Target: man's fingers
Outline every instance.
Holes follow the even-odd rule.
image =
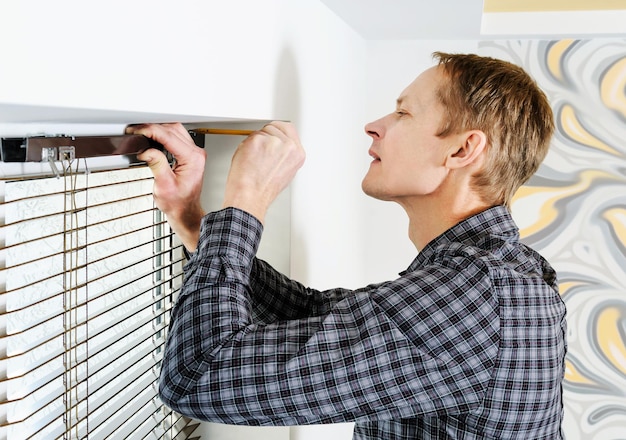
[[[168,160],[164,153],[158,150],[154,149],[148,149],[138,154],[137,157],[140,160],[146,162],[149,167],[154,175],[155,179],[159,179],[168,178],[172,173],[172,171]]]
[[[189,134],[182,124],[178,123],[170,124],[147,124],[130,126],[126,128],[126,133],[132,134],[143,135],[152,139],[164,145],[169,152],[175,157],[185,157],[190,149],[198,148]]]
[[[274,121],[267,124],[260,130],[260,132],[269,134],[277,137],[283,140],[291,139],[294,140],[299,141],[297,133],[294,126],[289,123],[281,121]]]

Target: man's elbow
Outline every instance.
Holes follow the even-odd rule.
[[[163,404],[177,413],[188,417],[200,420],[204,420],[205,418],[201,412],[199,405],[191,405],[186,393],[179,390],[178,391],[176,386],[161,378],[159,382],[158,396]]]

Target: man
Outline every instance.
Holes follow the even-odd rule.
[[[204,155],[180,125],[146,125],[130,129],[163,143],[178,161],[172,170],[161,153],[151,149],[141,155],[155,173],[155,201],[192,255],[186,269],[186,280],[173,314],[161,375],[160,391],[163,401],[178,412],[202,420],[251,425],[292,425],[356,421],[355,439],[561,439],[561,383],[564,371],[565,337],[565,309],[558,293],[555,272],[541,256],[520,243],[517,229],[507,208],[514,191],[535,172],[547,151],[553,130],[552,113],[545,96],[523,70],[506,62],[477,56],[436,53],[438,64],[423,73],[398,97],[396,111],[364,127],[373,141],[369,153],[373,159],[361,187],[370,196],[399,203],[409,215],[409,235],[420,254],[398,279],[354,290],[337,289],[319,292],[288,279],[255,257],[267,208],[293,177],[306,158],[293,125],[275,121],[244,140],[234,154],[221,211],[205,215],[199,201]]]

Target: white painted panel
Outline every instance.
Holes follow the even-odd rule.
[[[483,14],[481,25],[481,34],[488,35],[531,36],[535,38],[539,35],[546,36],[553,36],[572,35],[581,36],[615,34],[625,34],[626,10],[601,10],[587,11],[552,11],[530,12],[492,12]]]
[[[164,0],[100,0],[85,2],[78,0],[23,0],[0,2],[0,102],[165,113],[201,114],[256,118],[271,118],[275,61],[281,51],[279,35],[283,20],[280,0],[180,0],[175,2]]]

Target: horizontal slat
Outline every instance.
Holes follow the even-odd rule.
[[[141,360],[145,360],[146,366],[146,370],[153,368],[154,364],[157,360],[151,358],[148,354],[153,352],[164,344],[164,338],[161,338],[161,342],[157,344],[146,346],[141,350],[137,350],[137,346],[149,340],[156,334],[165,330],[167,326],[165,322],[154,329],[152,334],[148,334],[145,340],[131,347],[127,347],[126,353],[133,353],[132,357],[125,361],[123,365],[115,365],[116,368],[105,377],[100,379],[100,384],[95,383],[89,387],[90,393],[95,393],[103,386],[110,383],[113,378],[118,377],[120,371],[131,371],[142,364]],[[30,418],[37,414],[43,408],[49,406],[50,403],[58,398],[63,394],[64,390],[59,391],[61,392],[51,395],[49,400],[44,399],[39,401],[41,408],[36,408],[33,413],[26,415],[26,418]],[[97,369],[91,369],[90,374],[95,374],[111,364],[107,363]],[[103,402],[111,401],[108,392],[103,398]],[[54,378],[50,381],[51,384],[55,380],[59,380],[63,373],[61,375]],[[115,362],[116,358],[109,359],[109,362]]]
[[[164,319],[170,310],[165,310],[160,314],[158,314],[151,318],[147,318],[137,323],[132,327],[128,329],[122,337],[115,335],[98,347],[91,347],[90,348],[90,354],[87,360],[95,357],[109,349],[115,344],[121,341],[125,337],[130,336],[146,325],[151,324],[152,326],[152,333],[149,333],[146,340],[155,336],[160,332],[164,332],[167,328],[168,320]],[[124,351],[115,352],[115,354],[110,354],[109,362],[115,360],[120,356],[135,349],[139,345],[145,342],[145,340],[137,340],[134,345],[127,345],[124,347]],[[101,368],[107,365],[105,362],[100,368],[92,368],[91,371],[94,375],[99,372]],[[153,323],[159,318],[161,318],[162,322],[158,324]],[[160,346],[160,344],[154,346],[156,347]],[[91,348],[95,350],[91,351]]]
[[[149,436],[154,439],[165,431],[159,422],[162,420],[162,410],[163,406],[158,397],[154,396],[153,400],[143,409],[141,416],[135,417],[133,421],[136,422],[135,429],[129,432],[125,438],[130,438],[140,440]],[[147,412],[152,404],[155,409],[151,412]],[[111,439],[116,438],[112,436]]]
[[[114,175],[119,178],[118,182],[131,182],[145,178],[150,178],[151,173],[146,163],[142,163],[130,164],[126,163],[124,168],[112,169],[107,169],[106,167],[98,168],[91,168],[87,170],[88,174],[92,176],[105,175]],[[20,172],[19,174],[6,177],[0,177],[0,183],[8,184],[23,183],[35,183],[45,180],[58,180],[57,176],[53,174],[41,173],[34,173],[30,175],[24,172]],[[83,170],[75,171],[71,174],[75,176],[86,173]],[[23,167],[24,164],[19,164]]]
[[[100,368],[96,368],[95,365],[91,365],[91,374],[97,373],[104,367],[121,356],[148,340],[156,336],[160,333],[164,334],[169,322],[168,315],[169,309],[163,309],[160,313],[153,316],[144,318],[142,321],[135,323],[134,328],[129,328],[123,333],[113,333],[109,339],[101,343],[100,346],[90,346],[89,355],[89,359],[95,359],[100,355],[111,349],[117,343],[122,341],[126,338],[133,337],[134,334],[146,326],[151,330],[137,333],[135,344],[125,344],[122,350],[117,349],[114,353],[109,353],[107,359]],[[13,400],[22,400],[36,390],[28,387],[23,389],[20,395],[7,396],[6,399]],[[18,377],[3,381],[8,386],[20,379],[26,377],[33,372],[41,368],[38,364],[30,371]],[[59,349],[54,352],[56,356],[45,363],[45,365],[63,356],[64,351]],[[49,375],[39,379],[39,383],[46,384],[46,380],[51,381],[55,380],[58,376]],[[70,366],[76,368],[85,363],[87,359],[83,359]],[[155,344],[154,347],[158,348],[161,343]],[[159,323],[155,322],[159,318]],[[141,334],[145,336],[138,336]]]
[[[8,379],[3,379],[1,383],[4,390],[6,391],[3,397],[5,402],[18,401],[28,397],[38,389],[43,387],[54,381],[63,373],[64,369],[62,357],[63,351],[61,344],[59,342],[59,349],[50,352],[50,355],[41,358],[40,362],[33,368],[24,374]]]
[[[134,328],[121,335],[115,335],[110,339],[117,338],[106,345],[94,351],[90,349],[88,356],[77,363],[73,365],[65,367],[60,366],[53,370],[51,369],[48,374],[43,376],[37,381],[29,382],[27,385],[20,388],[21,394],[4,397],[6,402],[16,402],[26,399],[38,389],[60,378],[65,371],[70,368],[79,368],[96,358],[116,343],[131,336],[143,327],[151,323],[149,332],[144,331],[143,335],[132,344],[128,344],[112,353],[110,353],[106,360],[101,362],[98,367],[92,366],[88,368],[90,374],[96,374],[106,367],[112,362],[124,355],[135,350],[141,345],[149,341],[161,332],[165,331],[167,327],[167,323],[165,319],[159,324],[152,323],[158,316],[149,319],[145,319],[137,324]],[[44,368],[53,361],[60,362],[64,351],[60,350],[61,354],[41,365],[36,367],[34,370]],[[164,341],[159,342],[154,342],[149,350],[155,350],[161,347]],[[16,382],[16,379],[12,379],[5,382]],[[44,401],[40,403],[44,406],[47,402]],[[24,375],[17,378],[20,379],[28,375]]]
[[[13,426],[22,424],[35,425],[38,430],[45,428],[47,425],[54,422],[62,412],[59,413],[57,409],[63,402],[63,397],[65,390],[63,386],[62,377],[58,377],[55,384],[54,381],[39,389],[38,394],[27,401],[17,401],[3,402],[2,411],[6,416],[3,421],[2,426]],[[12,415],[9,421],[8,415]],[[30,401],[35,399],[36,402]]]
[[[152,338],[159,333],[164,333],[169,323],[168,315],[172,304],[162,309],[157,313],[152,313],[130,327],[126,326],[124,333],[113,333],[109,339],[101,342],[99,346],[90,345],[89,357],[94,359],[99,355],[107,350],[110,350],[112,346],[125,338],[132,337],[134,332],[138,331],[143,327],[149,326],[150,331],[147,333],[143,332],[138,334],[144,334],[143,339],[137,339],[134,345],[125,345],[122,350],[115,351],[116,355],[112,356],[113,353],[109,353],[106,361],[101,368],[90,367],[90,373],[95,374],[99,373],[101,369],[113,362],[119,357],[136,349],[136,347]],[[114,330],[116,325],[118,325],[124,320],[119,320],[108,325],[107,330]],[[143,309],[151,307],[155,304],[162,301],[160,297],[155,302]],[[153,345],[153,349],[160,347],[163,342]],[[59,376],[50,378],[50,381],[57,380]],[[162,321],[158,324],[155,322],[158,318]],[[27,396],[20,396],[20,400]],[[98,389],[91,387],[94,391]],[[84,359],[81,363],[85,363]]]
[[[12,249],[31,244],[38,243],[57,237],[61,238],[66,235],[74,232],[83,231],[91,227],[101,226],[121,220],[129,219],[132,217],[150,213],[155,213],[159,210],[155,207],[137,211],[127,214],[94,222],[76,229],[70,231],[62,229],[52,234],[42,235],[16,243],[4,246],[3,249]],[[163,220],[163,221],[153,223],[145,227],[139,228],[138,230],[166,225],[167,221]],[[0,230],[3,227],[8,230],[13,225],[8,225],[4,226],[0,226]],[[5,267],[0,267],[0,271],[9,269]]]
[[[131,410],[126,412],[127,416],[123,421],[118,428],[108,434],[106,438],[113,440],[120,439],[140,439],[153,432],[158,432],[160,427],[156,423],[154,415],[162,406],[160,400],[155,396],[153,391],[149,389],[145,393],[145,398],[144,405],[133,414]],[[138,401],[133,403],[139,403]]]
[[[158,373],[155,369],[155,362],[150,362],[149,355],[136,365],[120,374],[119,369],[114,381],[108,388],[100,393],[93,391],[91,386],[87,388],[88,394],[84,395],[69,408],[70,412],[77,415],[72,422],[74,426],[79,426],[88,418],[95,423],[91,426],[98,426],[98,419],[107,420],[117,413],[123,413],[127,403],[147,389],[152,387],[152,396],[156,398],[156,390],[158,378]],[[84,410],[88,406],[89,415]]]
[[[14,211],[4,223],[0,218],[0,243],[4,237],[9,244],[0,250],[0,307],[0,363],[0,432],[16,431],[28,436],[55,438],[65,435],[94,438],[139,438],[165,431],[164,414],[170,414],[157,397],[158,366],[161,359],[169,322],[169,314],[182,283],[183,248],[175,239],[161,213],[154,206],[150,195],[153,178],[146,167],[137,180],[129,183],[129,176],[66,176],[61,183],[51,180],[36,184],[48,194],[36,196],[28,186],[16,187],[9,181],[2,185],[12,193],[0,205],[0,213]],[[185,420],[171,429],[169,437],[183,431],[189,420]],[[58,268],[50,264],[50,256],[60,261]],[[58,224],[39,228],[52,221]],[[28,261],[19,255],[28,254]]]
[[[95,209],[116,204],[120,204],[126,202],[130,202],[134,200],[150,197],[152,193],[144,193],[129,197],[122,198],[112,201],[89,205],[70,208],[66,208],[42,215],[34,216],[9,222],[1,223],[0,228],[4,228],[24,223],[31,223],[40,221],[51,218],[70,216],[91,209]]]
[[[158,373],[154,371],[154,363],[150,362],[148,357],[144,356],[141,363],[137,365],[134,369],[125,371],[122,375],[118,373],[111,386],[107,389],[105,394],[99,394],[89,389],[89,396],[84,401],[88,399],[89,415],[89,424],[94,427],[100,426],[105,422],[111,425],[103,429],[113,431],[127,419],[129,406],[137,408],[135,399],[149,391],[148,401],[155,397],[156,384],[158,379]],[[69,409],[71,413],[79,415],[72,420],[72,426],[81,426],[86,420],[87,416],[84,410],[85,406],[79,409],[78,404]],[[109,423],[115,418],[121,421],[117,423]]]
[[[107,320],[106,326],[96,329],[90,333],[89,338],[93,339],[99,336],[103,333],[127,320],[139,312],[150,309],[164,298],[156,298],[150,303],[145,303],[144,307],[140,309],[134,309],[128,312]],[[109,313],[115,309],[123,306],[140,296],[144,295],[149,292],[144,291],[139,293],[134,297],[128,299],[121,303],[112,305],[109,309],[90,316],[89,320],[93,321],[107,313]],[[86,338],[78,338],[77,343],[84,342]],[[167,279],[160,283],[162,284],[167,284],[172,279]]]
[[[144,439],[148,437],[154,439],[162,438],[166,435],[173,437],[176,431],[184,430],[186,426],[192,425],[192,420],[181,416],[162,404],[158,396],[155,395],[154,402],[159,405],[158,409],[142,421],[136,419],[136,421],[141,423],[132,434],[132,439]],[[199,422],[194,422],[197,427]],[[182,423],[177,423],[182,419]],[[152,429],[148,430],[151,425]]]
[[[130,355],[130,359],[117,364],[115,370],[108,373],[107,379],[101,379],[97,382],[93,382],[90,386],[90,392],[95,393],[121,373],[119,371],[130,371],[134,365],[141,365],[140,353],[144,355],[160,349],[164,345],[165,339],[161,338],[157,341],[150,341],[154,336],[165,330],[167,324],[163,323],[134,343],[133,345],[125,346],[106,360],[101,361],[98,365],[85,369],[84,367],[87,362],[97,356],[97,354],[92,354],[78,365],[72,367],[58,368],[53,372],[51,372],[45,383],[41,383],[35,390],[27,390],[22,394],[16,397],[6,399],[3,404],[13,404],[28,400],[34,393],[43,388],[47,387],[56,382],[62,383],[63,375],[72,368],[76,369],[82,365],[82,370],[88,371],[90,375],[101,374],[119,359],[126,355]],[[59,394],[53,394],[49,399],[43,398],[38,398],[37,403],[32,409],[30,413],[23,415],[23,419],[30,417],[37,412],[41,408],[47,406],[59,396]],[[79,383],[64,388],[62,392],[75,390]],[[146,360],[152,365],[157,361],[154,359],[150,358]],[[124,335],[124,337],[132,336],[132,334]]]
[[[128,388],[139,391],[135,393],[131,392],[125,394],[123,399],[121,398],[123,404],[118,407],[113,411],[108,408],[103,408],[99,414],[96,409],[93,413],[93,417],[90,417],[90,423],[103,427],[103,438],[107,438],[111,435],[121,426],[128,421],[128,411],[135,411],[154,399],[155,395],[155,384],[159,376],[154,375],[150,372],[146,372],[143,376],[138,377],[135,383],[129,384]],[[112,438],[128,438],[126,437],[117,435]]]
[[[187,439],[194,432],[198,425],[197,422],[194,424],[190,423],[191,421],[187,418],[183,416],[178,415],[171,429],[171,431],[175,434],[172,438],[172,440],[178,440]],[[195,439],[200,438],[198,437],[194,437]]]
[[[35,424],[34,419],[39,420],[36,424],[38,430],[42,430],[47,428],[51,425],[58,423],[58,417],[66,410],[73,414],[80,412],[83,414],[80,419],[75,421],[75,425],[86,419],[87,415],[77,409],[80,405],[84,405],[87,401],[94,401],[93,392],[90,387],[85,388],[89,394],[77,401],[68,408],[64,405],[61,411],[49,415],[49,410],[53,402],[57,401],[62,398],[66,392],[76,392],[75,386],[68,390],[61,386],[56,388],[53,393],[49,394],[49,397],[39,402],[37,407],[33,408],[32,412],[20,419],[9,423],[5,422],[2,426],[9,426],[23,424],[26,422],[29,424]],[[126,388],[140,389],[134,386],[134,381],[149,373],[154,367],[154,361],[151,361],[150,357],[144,357],[145,362],[135,364],[133,369],[117,369],[117,375],[118,380],[124,380],[125,386],[118,385],[113,391],[109,390],[107,394],[100,396],[94,404],[90,403],[89,408],[91,415],[99,408],[118,399],[122,399],[122,402],[129,398],[133,397],[121,392]],[[159,377],[155,374],[151,383],[155,382]],[[152,351],[162,345],[161,343],[148,352]],[[59,377],[56,381],[61,381],[63,377]],[[43,414],[43,418],[39,416]]]
[[[74,188],[73,190],[77,191],[81,190],[88,191],[86,190],[92,191],[100,189],[109,189],[113,187],[123,185],[128,186],[129,184],[143,182],[151,182],[154,180],[152,176],[148,176],[144,177],[140,177],[132,180],[126,180],[115,182],[111,182],[102,184],[90,185],[88,187]],[[62,191],[57,191],[29,196],[22,197],[9,200],[0,200],[0,206],[5,206],[14,203],[18,203],[31,200],[39,200],[45,197],[62,196],[67,195],[67,189]],[[7,182],[4,184],[10,184],[18,181],[14,180],[11,182]]]
[[[140,440],[149,438],[153,440],[166,438],[169,439],[179,438],[177,439],[189,438],[196,430],[200,426],[199,422],[175,413],[165,406],[161,406],[159,413],[155,413],[148,419],[133,433],[131,438]],[[173,419],[170,427],[165,426],[164,421],[167,417]],[[148,430],[149,425],[153,425],[152,430]],[[197,440],[199,436],[193,438]]]
[[[0,271],[6,271],[33,264],[40,262],[44,260],[65,255],[71,254],[84,249],[88,246],[97,246],[101,244],[113,243],[118,239],[128,237],[143,231],[148,231],[154,228],[154,224],[148,226],[139,228],[116,235],[100,240],[78,246],[73,245],[61,251],[41,256],[35,259],[6,266],[0,269]],[[147,242],[142,243],[108,255],[103,256],[93,260],[84,262],[71,268],[74,270],[84,269],[88,264],[94,264],[119,255],[156,242],[170,238],[168,234],[168,236],[157,237]],[[0,293],[9,293],[43,280],[37,280],[28,284],[10,289]],[[60,271],[47,277],[48,278],[64,273]],[[63,259],[59,259],[59,263],[63,263]],[[57,236],[62,237],[62,233]]]
[[[90,265],[106,262],[113,258],[123,258],[126,253],[139,250],[143,247],[157,243],[169,237],[160,237],[128,248],[123,251],[104,257],[96,259],[86,264],[80,264],[65,271],[67,272],[59,272],[46,277],[12,289],[8,289],[2,294],[7,294],[20,291],[20,290],[36,286],[42,282],[48,281],[67,273],[77,272],[85,269]],[[119,270],[120,264],[98,276],[90,279],[88,281],[64,287],[67,290],[75,290],[85,286],[89,283],[93,283],[105,278]],[[129,268],[147,262],[151,261],[158,255],[166,255],[177,249],[167,249],[137,260],[132,260],[120,267]],[[8,303],[7,308],[9,312],[19,311],[20,307],[11,307]],[[61,290],[54,293],[47,298],[61,294],[65,291]],[[179,258],[178,261],[171,262],[174,264],[181,262],[184,258]]]
[[[144,272],[136,276],[132,279],[122,281],[116,285],[110,287],[87,300],[78,301],[73,307],[81,307],[119,290],[122,286],[126,286],[161,272],[170,267],[180,265],[184,262],[184,256],[180,258]],[[113,276],[122,271],[152,260],[157,256],[161,256],[169,254],[172,251],[168,249],[154,254],[154,256],[130,263],[115,272],[106,273],[95,278],[89,281],[89,283],[102,280],[108,277]],[[53,294],[49,297],[41,301],[5,313],[8,319],[13,314],[26,311],[32,306],[43,304],[56,298],[61,299],[63,295],[68,292],[62,291]],[[7,336],[22,333],[34,327],[28,323],[22,323],[21,327],[14,329]],[[48,320],[60,316],[58,312],[51,310],[49,314],[42,319]],[[80,285],[70,287],[74,290],[86,287],[88,283],[81,283]],[[169,280],[175,279],[179,276],[175,274]]]
[[[91,330],[89,337],[94,340],[108,330],[120,324],[125,320],[142,310],[149,310],[162,301],[170,294],[176,294],[177,290],[164,292],[163,296],[154,298],[151,303],[146,303],[142,309],[129,309],[126,314],[120,316],[116,319],[107,319],[106,326]],[[49,336],[45,341],[35,341],[40,343],[31,350],[44,346],[65,333],[67,329],[59,328],[58,332],[54,333],[48,332]],[[17,362],[20,357],[24,357],[24,353],[16,356],[8,356],[0,361],[6,360],[9,362]],[[152,317],[144,318],[147,320],[155,319],[164,313],[168,309],[164,309],[158,313],[152,312]],[[22,376],[30,372],[28,364],[22,360],[19,364],[24,366],[24,370],[20,375]],[[160,282],[160,284],[168,284],[174,279],[180,277],[180,274],[175,274],[172,278],[168,278]],[[85,338],[82,337],[74,342],[77,344],[85,342]],[[50,351],[57,355],[62,354],[59,349]],[[130,298],[129,300],[115,306],[121,306],[134,298]],[[14,373],[8,373],[8,377],[15,377]],[[139,292],[138,296],[144,295],[148,292]],[[90,316],[90,320],[94,320],[97,316]]]
[[[117,352],[111,355],[110,360],[100,362],[92,368],[89,368],[89,374],[93,376],[99,375],[98,379],[89,384],[90,393],[94,395],[102,388],[109,384],[118,377],[121,371],[130,371],[132,367],[139,365],[143,359],[140,355],[148,356],[147,354],[152,353],[161,348],[165,343],[164,339],[158,342],[151,342],[153,336],[163,329],[162,327],[142,340],[138,342],[133,346],[124,351]],[[154,359],[147,360],[153,365]],[[129,359],[123,360],[124,356]],[[94,359],[91,356],[89,360]]]
[[[26,223],[33,224],[49,218],[70,217],[87,210],[100,211],[113,205],[121,206],[141,199],[146,206],[154,202],[149,187],[129,191],[127,185],[119,189],[124,191],[124,196],[113,199],[103,196],[93,199],[93,194],[85,190],[73,191],[62,194],[55,194],[42,197],[35,197],[31,200],[17,200],[3,203],[0,207],[7,211],[2,224],[3,229]],[[83,200],[83,196],[87,197],[87,193],[91,202],[87,199]]]

